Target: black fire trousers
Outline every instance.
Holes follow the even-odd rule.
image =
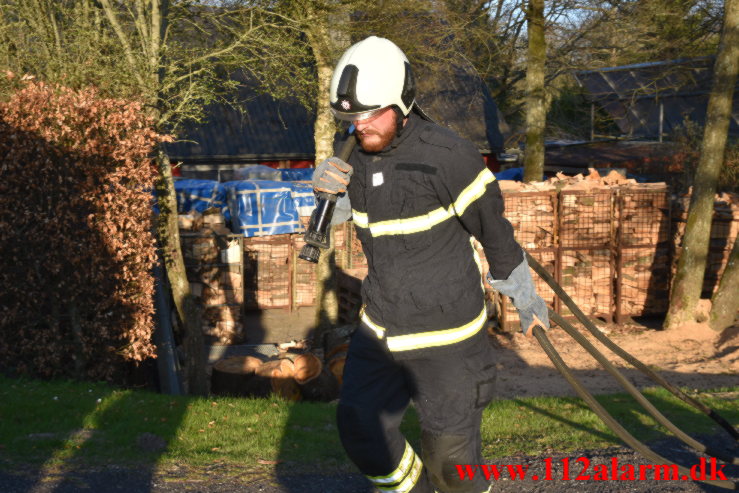
[[[484,332],[476,335],[480,342],[460,351],[438,351],[433,356],[396,360],[374,333],[362,324],[354,334],[348,353],[337,415],[338,427],[342,443],[349,457],[380,491],[423,493],[480,493],[489,491],[490,486],[480,474],[474,481],[460,479],[456,464],[482,464],[480,429],[482,412],[493,396],[496,370],[491,347]],[[422,433],[420,454],[413,450],[398,428],[411,399],[419,415]]]

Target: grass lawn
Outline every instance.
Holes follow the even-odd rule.
[[[278,399],[208,398],[176,397],[135,390],[120,390],[105,384],[63,381],[46,381],[0,377],[0,462],[6,469],[18,464],[62,465],[66,463],[177,466],[200,467],[215,463],[270,469],[277,463],[289,466],[289,470],[332,472],[353,470],[342,450],[335,425],[335,403],[290,403]],[[530,455],[607,447],[621,443],[579,399],[543,397],[494,401],[486,410],[482,429],[485,456],[489,459],[515,455]],[[660,439],[664,433],[627,394],[599,396],[599,401],[634,435],[642,441]],[[708,434],[718,430],[712,421],[661,389],[651,389],[645,392],[648,398],[679,427],[691,434]],[[698,397],[734,424],[739,424],[739,399],[722,398],[722,393],[737,392],[739,386],[701,393]],[[411,408],[404,422],[404,431],[412,443],[417,444],[420,436],[417,417]]]

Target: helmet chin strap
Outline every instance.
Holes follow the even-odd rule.
[[[404,121],[406,117],[402,112],[398,106],[393,106],[392,108],[395,113],[396,119],[396,136],[400,136],[404,128]]]

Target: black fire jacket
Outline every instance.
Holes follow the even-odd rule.
[[[396,358],[422,355],[438,348],[461,349],[475,342],[486,320],[480,262],[471,242],[473,235],[483,245],[494,279],[505,279],[523,259],[522,249],[515,241],[510,223],[502,216],[504,205],[498,183],[486,167],[477,148],[451,131],[411,113],[403,130],[386,149],[378,153],[365,153],[358,145],[348,160],[355,170],[348,189],[354,224],[368,262],[368,275],[362,286],[363,308],[361,318],[387,345]]]

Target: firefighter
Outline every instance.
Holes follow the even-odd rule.
[[[362,285],[360,325],[352,337],[336,416],[341,439],[348,456],[380,491],[427,493],[488,492],[490,486],[481,475],[473,481],[459,479],[456,464],[482,464],[480,427],[482,411],[493,397],[496,366],[484,327],[487,320],[480,260],[472,243],[472,236],[481,242],[491,267],[487,279],[496,290],[512,298],[526,333],[537,323],[548,328],[547,306],[536,293],[523,251],[514,239],[512,227],[502,214],[504,206],[499,186],[474,145],[428,119],[415,102],[415,82],[409,61],[401,50],[389,40],[372,36],[348,48],[338,63],[330,85],[330,105],[336,118],[353,123],[358,142],[347,163],[333,157],[319,164],[312,179],[315,190],[339,195],[333,223],[352,219],[368,262],[368,274]],[[414,450],[398,429],[411,400],[417,410],[422,430],[421,451]]]

